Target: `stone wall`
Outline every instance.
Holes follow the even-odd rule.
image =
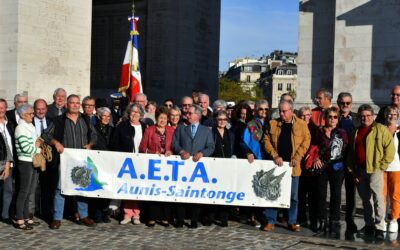
[[[51,101],[53,92],[58,86],[66,89],[68,93],[73,93],[83,96],[90,94],[90,54],[91,32],[91,17],[92,1],[68,0],[42,0],[38,1],[18,0],[6,0],[7,5],[2,5],[0,12],[1,19],[0,26],[1,41],[0,48],[1,57],[0,62],[0,94],[10,101],[16,93],[24,93],[28,95],[30,102],[39,97]]]

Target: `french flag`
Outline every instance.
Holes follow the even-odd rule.
[[[130,98],[131,102],[133,102],[134,95],[137,93],[143,93],[141,77],[140,69],[139,65],[138,46],[138,37],[139,33],[137,27],[137,22],[140,18],[132,16],[134,17],[128,17],[128,21],[131,23],[130,35],[123,63],[122,68],[120,83],[118,91]]]

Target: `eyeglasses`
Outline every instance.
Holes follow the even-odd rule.
[[[218,118],[217,121],[227,121],[229,119],[225,118]]]
[[[400,93],[391,93],[391,96],[394,97],[400,97]]]
[[[338,116],[334,115],[335,116],[329,115],[328,114],[328,119],[338,119]]]
[[[302,117],[311,117],[311,114],[304,114],[302,115],[300,116]]]
[[[291,110],[292,109],[289,109],[285,110],[279,110],[279,113],[285,113]]]
[[[270,109],[266,108],[259,108],[258,111],[268,111]]]
[[[350,103],[352,102],[340,102],[341,105],[347,105],[347,106],[352,104]]]
[[[34,116],[34,113],[32,112],[28,113],[24,113],[27,115]]]
[[[182,104],[183,107],[188,107],[192,104]]]

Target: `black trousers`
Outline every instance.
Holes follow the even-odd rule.
[[[355,195],[356,191],[356,186],[355,184],[353,175],[349,172],[348,171],[346,167],[345,174],[345,182],[346,202],[346,213],[345,218],[346,222],[354,222],[355,207],[356,197]]]
[[[308,222],[308,217],[311,224],[318,222],[317,221],[317,214],[315,202],[317,202],[317,192],[315,191],[317,187],[316,182],[316,176],[306,175],[308,174],[302,174],[299,179],[299,183],[298,200],[299,200],[298,207],[298,223],[304,223]],[[309,213],[307,217],[307,212]],[[308,212],[307,210],[308,206]]]
[[[324,171],[322,174],[316,176],[316,189],[317,195],[315,196],[317,200],[315,201],[317,212],[317,218],[320,220],[327,220],[327,207],[326,203],[327,193],[327,185],[329,181],[330,189],[329,216],[329,221],[339,221],[340,219],[341,192],[341,188],[343,183],[344,177],[344,169],[342,169],[337,171],[329,170]]]
[[[148,219],[149,221],[152,220],[170,221],[171,219],[171,204],[166,202],[149,202],[147,203],[148,211]]]
[[[190,211],[190,216],[191,222],[198,222],[201,210],[201,205],[197,204],[179,203],[177,203],[175,207],[175,212],[176,212],[175,216],[177,223],[179,223],[183,222],[186,216],[186,212],[187,210]]]

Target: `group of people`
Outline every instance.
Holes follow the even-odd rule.
[[[357,113],[352,112],[352,94],[345,92],[339,93],[336,106],[332,104],[332,93],[325,89],[318,89],[315,98],[316,108],[304,107],[294,110],[295,102],[290,94],[282,94],[278,109],[270,109],[268,100],[242,101],[233,106],[222,100],[216,100],[211,106],[208,94],[195,92],[190,96],[183,97],[178,105],[171,99],[166,99],[162,105],[147,100],[147,96],[142,93],[135,94],[132,104],[120,94],[112,95],[112,103],[88,96],[82,99],[74,94],[68,95],[63,88],[56,89],[53,96],[54,103],[48,105],[44,99],[36,99],[33,105],[28,104],[26,95],[17,94],[14,99],[14,109],[9,110],[6,100],[0,98],[0,184],[2,196],[2,221],[22,230],[31,230],[40,222],[33,216],[39,212],[41,216],[49,220],[51,229],[60,229],[65,209],[76,222],[90,227],[102,222],[110,222],[110,215],[117,217],[121,211],[120,224],[139,224],[143,222],[150,227],[157,225],[183,227],[186,217],[190,219],[189,228],[197,228],[199,220],[204,226],[217,223],[226,228],[231,211],[239,211],[251,224],[256,224],[256,219],[262,224],[261,230],[272,231],[277,221],[286,221],[289,230],[298,232],[303,225],[316,232],[330,232],[338,235],[340,228],[341,190],[344,181],[346,192],[346,217],[347,231],[356,233],[358,229],[354,221],[356,188],[362,200],[366,234],[383,239],[383,231],[398,232],[397,220],[400,216],[400,193],[397,180],[400,176],[399,143],[400,134],[398,127],[400,104],[400,86],[395,86],[391,92],[392,104],[380,110],[375,121],[374,109],[368,104],[360,105]],[[70,148],[170,155],[178,155],[184,160],[198,161],[203,157],[237,158],[246,159],[251,163],[255,160],[272,160],[278,167],[287,161],[292,168],[290,208],[285,211],[274,208],[256,208],[244,207],[232,209],[226,206],[155,202],[128,200],[123,201],[62,195],[59,183],[59,158],[65,148]],[[42,151],[43,141],[53,148],[52,160],[47,163],[46,172],[32,166],[34,157]],[[329,182],[330,200],[326,202]]]

